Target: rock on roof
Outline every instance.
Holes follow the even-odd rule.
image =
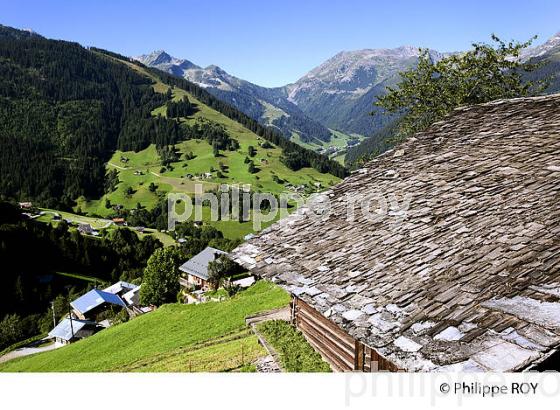
[[[457,109],[445,119],[374,160],[323,195],[322,200],[331,204],[331,211],[323,214],[322,219],[309,217],[310,209],[303,209],[265,230],[232,252],[234,259],[257,274],[274,280],[311,305],[354,337],[372,347],[401,368],[411,371],[451,370],[504,371],[520,370],[544,358],[560,346],[560,95],[499,101]],[[347,221],[348,202],[358,203],[373,197],[372,210],[379,204],[381,218],[367,218],[356,208],[354,221]],[[409,209],[402,206],[408,193]]]
[[[196,255],[188,261],[181,265],[179,269],[184,272],[190,274],[203,280],[208,280],[208,264],[213,261],[217,259],[221,255],[227,255],[227,253],[218,249],[210,247],[206,247],[205,249]]]
[[[114,304],[119,306],[126,307],[126,305],[118,295],[107,292],[102,290],[96,289],[91,290],[77,299],[70,303],[72,307],[82,314],[85,314],[90,311],[104,303]]]

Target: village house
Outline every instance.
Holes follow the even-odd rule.
[[[76,317],[83,320],[95,318],[98,314],[114,306],[122,308],[127,308],[126,304],[118,294],[114,294],[103,290],[93,289],[72,302],[70,304]]]
[[[90,335],[111,324],[109,320],[104,320],[98,323],[94,320],[99,313],[116,306],[120,308],[125,308],[130,316],[136,316],[153,311],[152,307],[142,307],[139,303],[139,293],[141,286],[122,281],[118,281],[112,285],[102,290],[94,289],[88,292],[70,303],[72,310],[72,319],[68,316],[49,332],[48,336],[61,344],[67,344]]]
[[[54,339],[55,343],[62,344],[68,344],[78,340],[93,335],[98,329],[95,321],[83,320],[67,317],[48,333],[48,338]]]
[[[122,226],[126,226],[126,222],[124,218],[120,217],[114,217],[116,218],[112,218],[112,222],[117,225]]]
[[[338,371],[512,371],[560,369],[560,95],[499,101],[456,109],[448,117],[373,160],[318,198],[331,206],[319,217],[309,217],[310,208],[303,208],[250,239],[232,252],[233,259],[259,276],[270,279],[287,289],[293,297],[292,319],[313,347]],[[354,205],[354,218],[348,216],[349,203]],[[372,212],[363,212],[370,204]]]
[[[206,248],[178,268],[187,275],[179,280],[182,287],[189,288],[207,288],[209,275],[208,272],[208,267],[209,263],[215,261],[220,255],[227,255],[226,252],[210,247],[206,247]]]
[[[88,235],[94,235],[94,236],[98,235],[98,233],[90,224],[84,223],[80,223],[78,226],[78,230],[81,234]]]

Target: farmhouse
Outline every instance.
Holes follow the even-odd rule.
[[[231,257],[255,273],[283,285],[293,296],[292,317],[299,329],[335,370],[473,371],[560,370],[560,95],[499,101],[457,109],[444,120],[380,156],[317,199],[324,211],[311,214],[313,207],[302,208],[233,250]]]
[[[78,231],[83,234],[89,235],[93,235],[96,232],[90,224],[86,223],[80,223],[78,226]]]
[[[139,288],[139,285],[132,284],[124,281],[119,281],[114,284],[102,290],[106,292],[123,297],[123,295],[127,293],[132,290]]]
[[[227,255],[226,252],[211,247],[207,247],[188,261],[179,267],[180,270],[186,274],[186,278],[181,278],[180,282],[183,287],[199,287],[206,288],[209,275],[208,274],[208,267],[209,263],[217,259],[221,255]]]
[[[122,226],[126,226],[126,222],[124,218],[120,217],[114,217],[116,218],[112,218],[112,222],[117,225]]]
[[[81,320],[73,318],[71,319],[67,317],[64,319],[54,328],[48,333],[48,337],[55,340],[56,343],[63,344],[67,344],[82,338],[88,337],[96,332],[97,328],[96,321]]]
[[[84,320],[87,318],[94,318],[98,314],[112,306],[116,306],[124,308],[127,307],[125,303],[117,294],[109,293],[109,292],[97,289],[93,289],[72,302],[70,304],[73,309],[74,314],[80,319]]]

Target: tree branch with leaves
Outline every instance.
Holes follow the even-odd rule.
[[[388,93],[378,98],[374,105],[384,108],[388,113],[396,113],[401,115],[394,139],[398,142],[415,133],[422,131],[441,119],[455,108],[460,106],[488,102],[494,100],[536,95],[546,87],[542,82],[523,81],[523,74],[534,70],[540,65],[521,62],[519,58],[521,50],[531,45],[536,36],[525,42],[505,42],[492,34],[493,45],[484,43],[474,43],[472,49],[466,52],[453,54],[435,62],[427,50],[421,50],[417,67],[400,74],[401,78],[396,88],[387,87]]]

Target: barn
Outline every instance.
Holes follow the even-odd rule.
[[[66,317],[54,328],[48,333],[48,338],[54,339],[55,342],[59,344],[68,344],[83,338],[93,335],[98,329],[96,322],[92,321],[76,319],[70,317]]]
[[[93,289],[70,303],[74,314],[78,318],[83,320],[95,318],[100,313],[115,305],[120,308],[127,308],[125,303],[118,294],[114,294],[109,292],[97,289]]]
[[[315,198],[310,204],[249,239],[231,253],[233,259],[258,276],[272,280],[287,289],[293,297],[292,318],[298,328],[334,370],[434,372],[439,371],[514,371],[560,369],[560,95],[515,99],[458,108],[441,121],[366,164],[341,183]]]

